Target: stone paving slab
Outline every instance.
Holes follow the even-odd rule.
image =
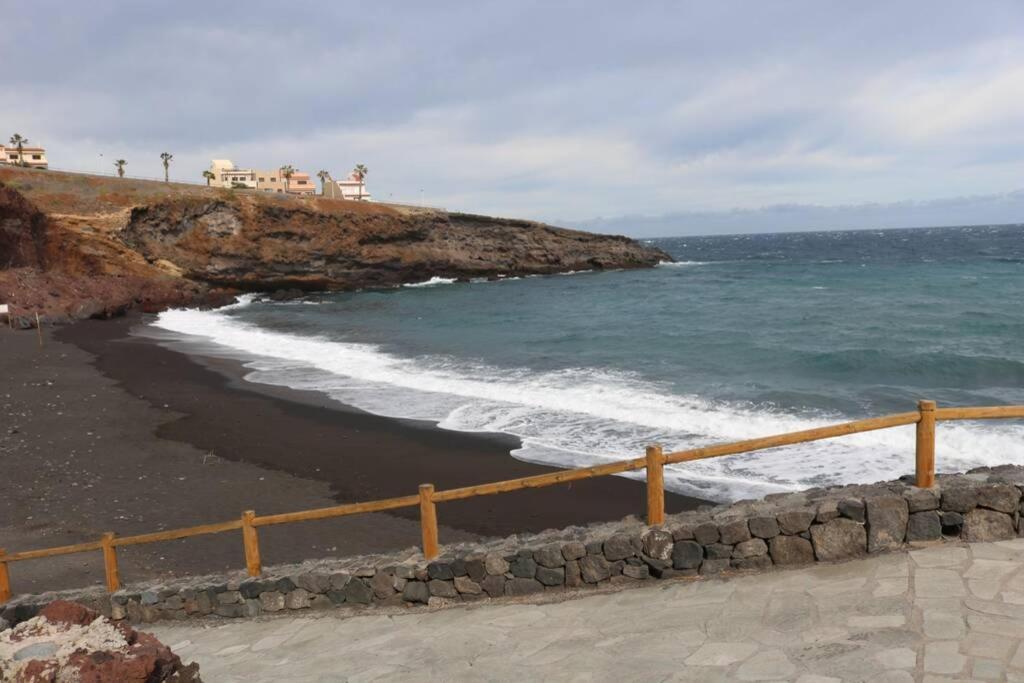
[[[398,615],[340,616],[332,612],[224,623],[161,623],[146,627],[187,661],[199,661],[204,681],[422,681],[426,680],[675,681],[938,681],[965,680],[1024,681],[1024,539],[1003,542],[957,546],[944,545],[849,562],[720,579],[670,582],[547,604],[495,603]]]

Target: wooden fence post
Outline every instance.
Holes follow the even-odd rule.
[[[660,525],[664,523],[665,510],[664,495],[664,467],[665,459],[660,444],[646,447],[647,517],[648,526]]]
[[[936,402],[928,400],[920,400],[918,406],[920,417],[916,427],[916,486],[922,488],[930,488],[934,486],[935,480],[935,458]]]
[[[255,513],[252,509],[242,513],[241,519],[242,523],[243,538],[245,555],[247,570],[249,576],[258,576],[261,572],[261,562],[257,529],[252,522],[255,517]]]
[[[439,555],[436,507],[433,498],[435,488],[433,484],[420,484],[419,489],[423,553],[426,560],[434,559]]]
[[[8,569],[8,565],[6,561],[4,561],[5,553],[4,549],[0,548],[0,604],[6,603],[11,597],[11,593]]]
[[[116,549],[113,543],[115,536],[114,532],[106,532],[102,538],[102,547],[104,562],[107,591],[112,593],[120,589],[121,584],[120,581]]]

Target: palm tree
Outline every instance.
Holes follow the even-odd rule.
[[[160,156],[162,160],[165,171],[165,182],[169,182],[169,166],[170,162],[173,158],[172,154],[166,152],[162,152]]]
[[[358,199],[361,200],[363,192],[364,182],[365,178],[368,173],[368,168],[362,164],[357,164],[353,172],[353,173],[360,183],[358,194]]]
[[[124,177],[125,173],[126,160],[122,159],[117,159],[119,160],[115,160],[114,164],[117,169],[118,176],[122,178]]]
[[[326,195],[326,184],[327,180],[330,176],[327,170],[321,170],[317,172],[317,177],[321,180],[322,186],[322,195]]]
[[[16,133],[10,137],[10,144],[18,150],[18,157],[19,165],[24,166],[23,153],[23,146],[30,141],[17,133]]]
[[[215,177],[215,175],[212,171],[208,170],[204,170],[202,173],[202,178],[203,176],[206,180],[208,188]]]
[[[289,191],[289,183],[290,179],[295,171],[291,165],[287,165],[280,168],[280,174],[285,180],[285,193],[287,194]]]

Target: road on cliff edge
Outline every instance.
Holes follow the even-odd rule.
[[[724,579],[672,582],[546,604],[495,603],[394,616],[379,615],[342,617],[328,613],[224,623],[156,624],[146,627],[186,661],[198,661],[205,681],[569,680],[734,681],[784,680],[805,683],[828,681],[1024,680],[1024,539],[1001,542],[969,545],[948,545],[848,562]]]

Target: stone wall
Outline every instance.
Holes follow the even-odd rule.
[[[416,550],[396,555],[320,561],[268,569],[264,577],[250,578],[242,574],[188,579],[165,584],[142,586],[108,595],[95,592],[26,596],[13,600],[0,613],[7,625],[32,617],[42,604],[58,598],[78,600],[114,618],[142,622],[213,615],[229,619],[283,611],[338,607],[433,607],[489,599],[524,596],[681,577],[712,576],[847,559],[929,543],[994,541],[1024,535],[1022,500],[1024,468],[1007,466],[939,477],[935,489],[919,489],[903,481],[803,491],[670,516],[664,525],[652,529],[631,517],[621,522],[497,540],[489,543],[446,547],[443,558],[425,563]]]

